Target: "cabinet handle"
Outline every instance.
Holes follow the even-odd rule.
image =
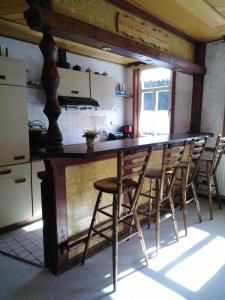
[[[6,76],[4,75],[0,75],[0,79],[6,80],[4,79],[6,79]]]
[[[5,169],[7,170],[0,171],[0,175],[4,175],[12,173],[12,170],[10,169]]]
[[[25,159],[25,155],[20,155],[22,156],[14,156],[14,160],[20,160]]]
[[[22,179],[18,179],[14,181],[17,185],[18,184],[21,183],[26,182],[26,178],[20,178]]]
[[[73,90],[72,89],[71,94],[79,94],[79,91],[75,90]]]

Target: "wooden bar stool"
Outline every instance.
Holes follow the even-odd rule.
[[[180,182],[182,194],[181,200],[176,200],[176,203],[180,203],[182,207],[183,211],[183,217],[184,223],[185,235],[187,235],[188,214],[187,210],[187,206],[190,202],[194,201],[196,208],[199,220],[199,222],[202,222],[200,207],[196,191],[195,185],[195,181],[196,177],[200,164],[201,158],[204,152],[205,146],[207,141],[207,137],[199,140],[193,140],[190,145],[187,161],[182,161],[179,167],[181,171],[181,177],[176,179]]]
[[[175,233],[177,240],[179,240],[178,233],[177,225],[175,217],[175,213],[173,201],[173,193],[172,193],[178,167],[184,152],[184,143],[181,145],[174,144],[172,145],[164,144],[161,169],[154,169],[148,168],[144,176],[150,180],[150,190],[148,191],[141,192],[141,196],[142,195],[149,198],[149,212],[140,212],[151,220],[152,218],[155,222],[156,234],[156,252],[157,254],[159,249],[160,243],[160,223],[168,217],[172,217]],[[159,216],[163,215],[163,211],[165,213],[163,219]],[[154,207],[154,213],[151,211]]]
[[[136,207],[140,192],[142,186],[147,165],[149,161],[152,150],[152,147],[146,150],[132,151],[120,151],[117,156],[117,177],[104,178],[104,179],[94,182],[94,186],[99,192],[96,203],[92,219],[87,238],[82,260],[82,264],[84,264],[93,232],[98,235],[104,238],[112,243],[112,253],[113,277],[114,291],[116,290],[117,284],[117,265],[118,259],[117,255],[118,249],[118,223],[121,222],[129,228],[136,226],[137,232],[135,232],[126,228],[126,237],[119,241],[119,243],[127,240],[132,236],[137,233],[141,244],[142,249],[147,265],[148,261],[144,240],[137,213]],[[112,220],[112,238],[103,233],[105,228],[101,229],[101,224],[96,226],[95,225],[97,212],[103,214]],[[113,195],[112,204],[104,206],[100,206],[103,193],[108,193]],[[121,201],[123,193],[128,195],[128,204]]]
[[[200,170],[198,174],[198,178],[200,179],[202,178],[206,180],[208,192],[208,202],[210,215],[210,219],[213,219],[212,198],[212,187],[215,187],[219,208],[222,209],[222,205],[220,196],[219,189],[216,176],[216,172],[223,154],[224,154],[225,150],[225,138],[220,135],[217,138],[214,150],[214,152],[210,152],[206,151],[204,152],[201,160],[201,164],[202,168]],[[197,184],[201,184],[200,180]]]

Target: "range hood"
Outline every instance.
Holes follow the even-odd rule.
[[[99,104],[95,99],[91,98],[78,97],[62,96],[58,96],[58,101],[60,106],[61,105],[69,106],[69,105],[81,107],[99,107]]]

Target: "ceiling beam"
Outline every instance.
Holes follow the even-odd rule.
[[[30,28],[39,31],[43,31],[46,27],[50,28],[54,35],[65,39],[75,41],[90,46],[101,49],[104,47],[110,47],[112,53],[118,54],[127,57],[133,58],[139,61],[167,68],[189,74],[205,74],[206,70],[205,67],[173,56],[167,53],[124,37],[89,24],[53,11],[47,10],[38,6],[34,6],[24,12],[24,15]]]

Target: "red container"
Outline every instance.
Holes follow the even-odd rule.
[[[123,133],[132,133],[132,126],[126,125],[124,126],[123,127]]]

